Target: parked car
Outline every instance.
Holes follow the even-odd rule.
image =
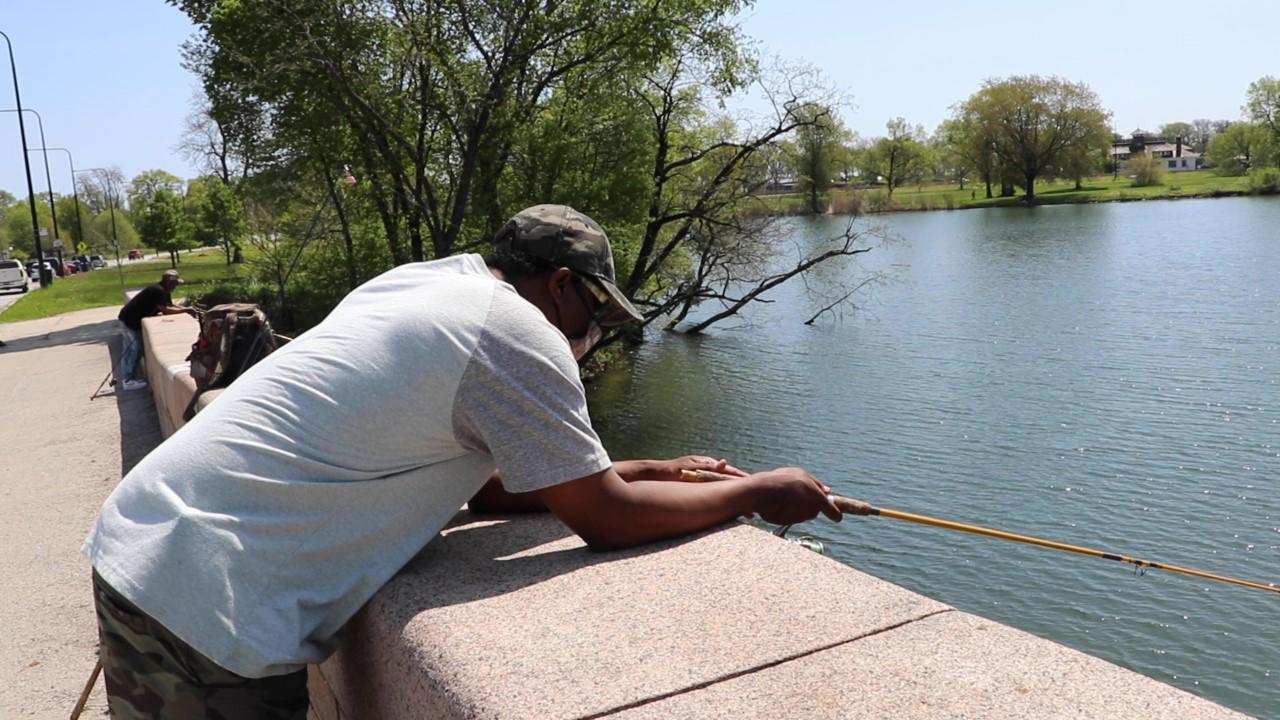
[[[143,254],[141,250],[136,249],[132,249],[128,251],[128,259],[132,260],[136,260],[143,259]]]
[[[18,260],[0,260],[0,290],[12,290],[16,289],[24,293],[28,291],[30,282],[29,277],[22,263]]]
[[[80,271],[78,266],[73,260],[65,260],[62,265],[63,269],[63,277],[76,274]]]
[[[91,264],[87,256],[76,256],[74,261],[80,272],[88,272],[93,269]]]
[[[26,267],[29,278],[37,282],[41,279],[41,262],[33,260],[28,262]],[[43,262],[44,269],[48,271],[51,275],[57,275],[54,264],[47,260]]]
[[[92,255],[88,258],[92,268],[95,269],[104,268],[108,265],[102,255]]]

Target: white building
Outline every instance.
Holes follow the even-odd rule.
[[[1171,142],[1163,138],[1148,136],[1141,133],[1135,133],[1131,137],[1117,139],[1112,142],[1111,158],[1114,163],[1123,163],[1136,153],[1145,153],[1165,161],[1167,171],[1172,172],[1190,171],[1200,169],[1203,165],[1202,155],[1183,142],[1182,137],[1177,137]]]

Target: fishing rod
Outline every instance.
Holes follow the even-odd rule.
[[[834,505],[844,513],[853,515],[886,517],[946,529],[970,533],[1130,564],[1143,569],[1152,568],[1215,581],[1276,593],[1280,593],[1280,589],[1273,584],[1266,584],[1215,574],[1171,564],[1152,561],[1054,541],[887,508],[876,507],[862,500],[833,495],[828,495]],[[702,470],[693,471],[685,470],[681,472],[681,480],[687,482],[714,482],[736,480],[734,476]]]

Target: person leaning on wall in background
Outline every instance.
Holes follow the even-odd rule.
[[[163,314],[189,314],[196,317],[195,309],[173,305],[171,293],[183,281],[176,270],[164,271],[159,282],[143,289],[125,304],[118,316],[122,345],[120,360],[114,374],[113,385],[119,383],[124,390],[138,390],[147,388],[147,382],[138,376],[138,365],[142,353],[141,322],[143,318]]]

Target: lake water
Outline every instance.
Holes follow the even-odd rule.
[[[631,360],[589,387],[594,418],[615,457],[665,457],[694,451],[722,455],[746,469],[801,464],[841,493],[881,505],[1259,581],[1280,580],[1280,199],[1236,198],[905,214],[874,218],[904,239],[865,255],[850,277],[881,269],[896,273],[895,283],[874,289],[858,312],[804,326],[817,306],[798,283],[782,287],[763,305],[699,338],[656,332]],[[833,558],[949,604],[1074,647],[1257,716],[1280,717],[1280,596],[1153,570],[1140,577],[1127,565],[877,518],[847,518],[840,526],[820,519],[799,530],[822,540]],[[793,235],[801,245],[844,227],[845,219],[794,220]]]

